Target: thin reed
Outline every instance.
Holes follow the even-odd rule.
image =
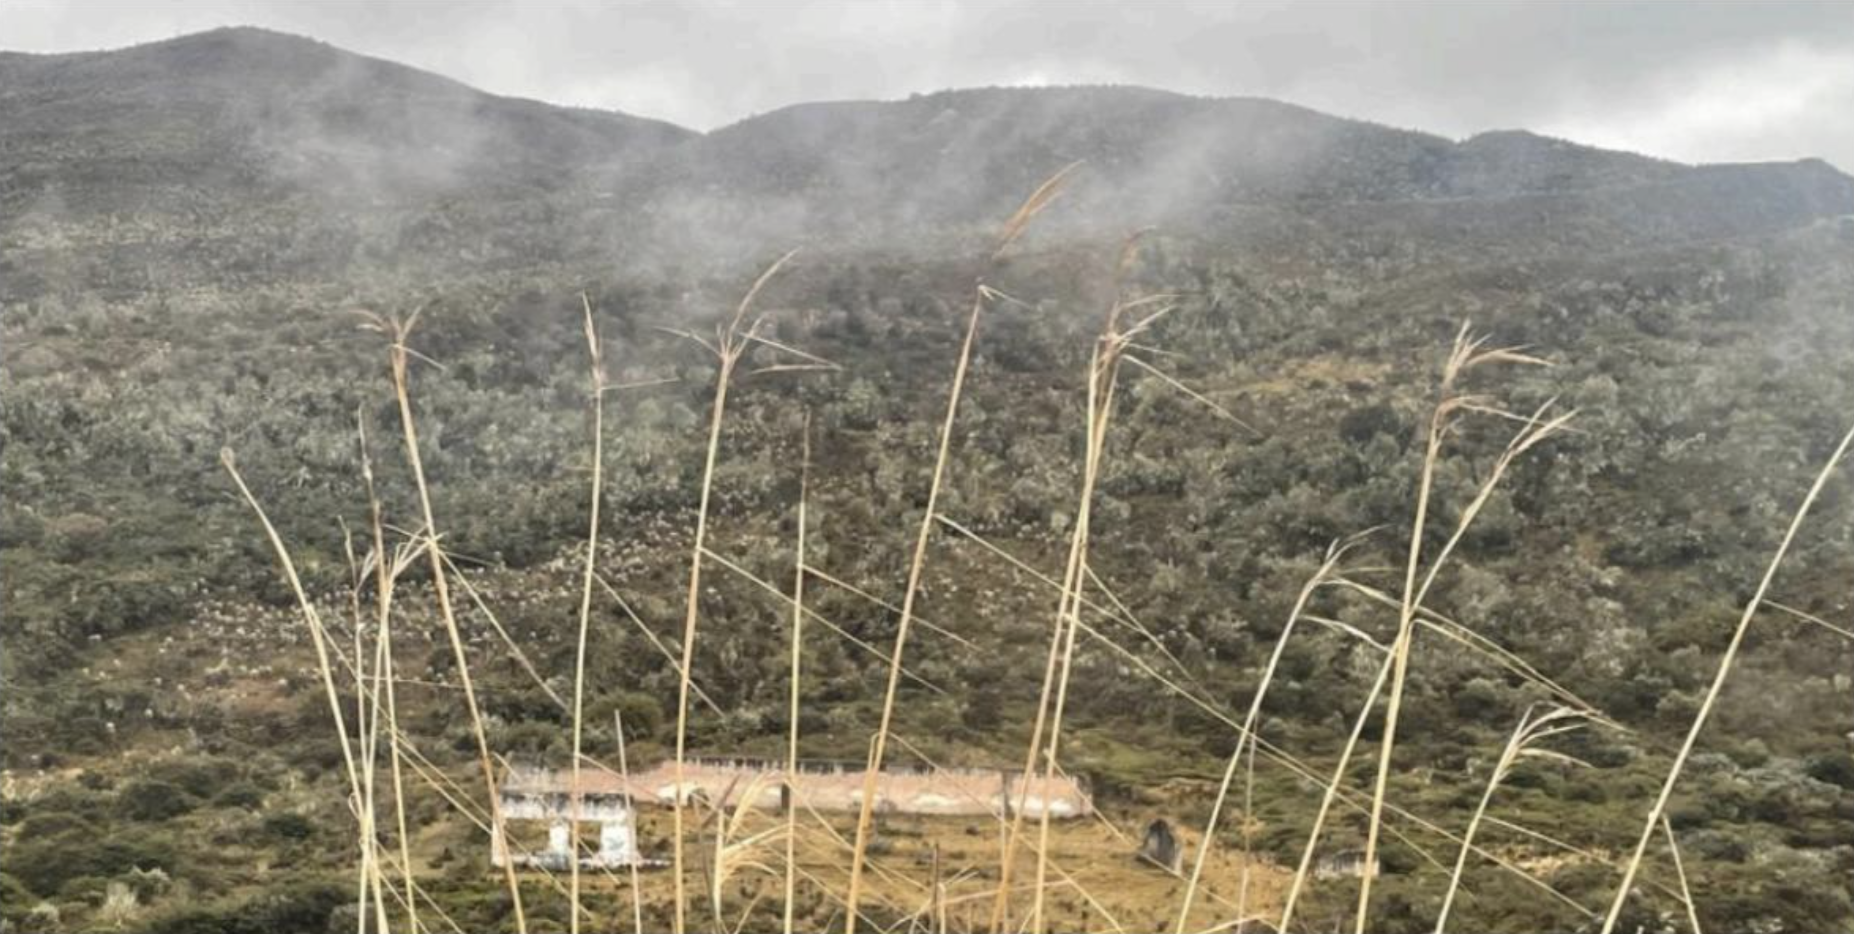
[[[582,292],[585,332],[591,371],[589,390],[592,403],[592,456],[589,504],[589,528],[586,542],[583,579],[579,604],[572,705],[572,748],[570,769],[569,880],[570,901],[573,908],[569,913],[569,931],[578,934],[580,922],[580,858],[580,820],[583,795],[581,781],[586,653],[598,550],[603,479],[603,442],[605,379],[600,346],[589,298]]]
[[[883,767],[910,626],[951,449],[951,439],[983,311],[998,295],[981,280],[976,284],[940,430],[936,455],[924,511],[917,530],[889,666],[878,728],[872,739],[851,856],[850,874],[845,904],[845,934],[855,934],[860,918],[861,889],[874,805],[876,774]],[[1079,164],[1070,164],[1042,183],[1008,219],[990,259],[995,263],[1059,194]],[[1000,881],[1001,893],[1009,880]]]

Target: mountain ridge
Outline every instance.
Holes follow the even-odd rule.
[[[617,160],[735,160],[730,148],[808,148],[801,156],[817,163],[831,156],[819,144],[882,143],[876,133],[937,142],[971,154],[984,132],[1024,124],[1032,141],[1074,157],[1114,170],[1151,168],[1156,158],[1138,148],[1143,133],[1152,147],[1211,147],[1202,160],[1184,159],[1251,178],[1235,194],[1325,199],[1360,184],[1351,178],[1285,179],[1286,163],[1324,155],[1337,143],[1341,161],[1382,153],[1394,157],[1385,165],[1319,166],[1330,174],[1392,173],[1366,199],[1377,200],[1590,187],[1589,179],[1655,180],[1696,166],[1509,129],[1485,131],[1460,139],[1325,113],[1290,102],[1251,96],[1204,96],[1126,85],[956,88],[890,100],[800,101],[704,132],[608,109],[566,106],[483,91],[448,77],[293,34],[251,27],[229,27],[116,49],[65,53],[4,53],[0,111],[13,124],[32,124],[39,108],[60,107],[94,125],[97,108],[120,102],[201,104],[204,94],[219,94],[248,109],[230,115],[255,135],[278,110],[323,109],[314,125],[292,127],[271,142],[276,148],[332,142],[327,158],[381,162],[412,153],[463,149],[501,129],[532,137],[514,151],[495,153],[488,162],[534,161],[569,170]],[[1001,160],[1020,160],[1026,141],[990,144]],[[1514,178],[1492,178],[1488,163],[1521,164]]]
[[[615,111],[568,107],[486,93],[449,78],[285,33],[238,26],[108,51],[0,57],[0,231],[22,255],[9,267],[33,270],[33,244],[87,243],[73,276],[118,279],[123,264],[185,270],[179,281],[208,281],[232,266],[259,276],[341,274],[371,264],[421,259],[427,275],[490,264],[507,269],[558,261],[739,263],[776,244],[950,250],[998,221],[1021,196],[1068,163],[1085,162],[1085,173],[1039,227],[1045,237],[1118,236],[1135,227],[1228,233],[1257,221],[1281,233],[1359,223],[1408,240],[1521,252],[1542,234],[1553,243],[1608,236],[1702,240],[1779,230],[1854,212],[1854,180],[1819,161],[1693,166],[1506,129],[1459,139],[1331,115],[1270,98],[1197,96],[1128,86],[954,88],[890,101],[807,102],[782,107],[704,133]]]

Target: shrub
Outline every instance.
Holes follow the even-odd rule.
[[[201,799],[211,799],[227,784],[228,777],[237,775],[237,767],[222,760],[212,759],[191,760],[171,760],[151,766],[147,772],[149,778],[170,783],[178,787],[188,794]]]
[[[146,869],[132,868],[115,879],[126,886],[141,900],[150,901],[167,893],[172,887],[172,881],[168,873],[159,868]]]
[[[241,781],[230,785],[221,790],[214,799],[214,803],[219,806],[255,810],[261,808],[265,799],[265,792],[255,784],[247,781]]]
[[[20,880],[9,874],[0,873],[0,921],[15,927],[22,923],[29,909],[39,900]]]
[[[59,888],[58,895],[63,902],[83,902],[94,907],[102,903],[109,881],[104,878],[86,875],[68,879]]]
[[[196,803],[193,798],[176,785],[158,780],[138,780],[127,785],[117,794],[118,805],[124,816],[136,821],[164,821],[187,813],[194,809]]]
[[[317,932],[328,930],[330,918],[338,908],[352,898],[352,892],[331,883],[314,882],[295,885],[243,900],[188,906],[176,912],[153,920],[148,928],[149,934],[269,934],[288,931]]]
[[[298,841],[305,840],[313,836],[316,830],[315,824],[305,816],[294,812],[282,812],[265,817],[262,824],[265,834],[273,838],[288,841]]]
[[[1854,758],[1844,754],[1828,754],[1809,758],[1804,771],[1811,778],[1847,789],[1854,790]]]
[[[97,827],[91,822],[75,814],[61,811],[47,811],[33,814],[20,822],[16,832],[16,838],[21,841],[45,838],[72,832],[87,834],[97,833]]]
[[[136,869],[170,869],[175,861],[171,843],[136,830],[128,830],[101,835],[79,831],[67,832],[51,837],[13,843],[6,855],[7,865],[14,876],[32,892],[42,895],[56,894],[66,881],[84,876],[107,878]]]
[[[1693,858],[1719,862],[1742,863],[1750,856],[1751,849],[1749,843],[1736,834],[1712,830],[1701,830],[1682,836],[1681,847]]]

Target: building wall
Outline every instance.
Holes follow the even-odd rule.
[[[504,824],[492,836],[492,865],[499,867],[512,857],[516,866],[563,868],[567,865],[573,804],[566,793],[512,791],[505,787],[499,801]],[[581,836],[581,866],[620,867],[641,860],[636,841],[634,814],[622,797],[605,793],[587,794],[580,802],[578,816],[581,821],[597,823],[600,827],[595,837]],[[510,853],[505,827],[509,821],[543,821],[548,823],[549,843],[545,850]],[[591,854],[582,852],[589,842],[597,849]]]
[[[874,784],[878,810],[887,813],[962,816],[992,816],[1020,806],[1026,816],[1040,817],[1046,808],[1055,820],[1092,815],[1092,797],[1083,783],[1067,775],[1027,781],[1015,771],[988,769],[923,769],[893,768],[880,771]],[[730,806],[779,809],[785,805],[786,772],[783,763],[749,759],[704,759],[686,761],[679,786],[675,764],[668,761],[624,777],[605,769],[584,769],[579,776],[589,814],[595,800],[646,802],[666,806],[695,797]],[[794,802],[801,809],[842,812],[860,810],[866,770],[836,763],[804,763],[796,775]],[[571,779],[565,772],[517,768],[504,779],[505,800],[529,799],[548,816],[565,812]]]
[[[1016,773],[993,770],[882,770],[874,784],[878,810],[893,813],[937,815],[989,816],[1020,805],[1027,816],[1039,817],[1046,807],[1054,819],[1081,817],[1092,813],[1092,799],[1083,784],[1065,775],[1027,783]],[[614,787],[629,792],[635,800],[667,805],[698,795],[714,803],[726,794],[728,805],[779,810],[784,804],[786,773],[782,764],[753,760],[698,760],[685,763],[680,789],[673,761],[633,774],[627,786],[616,774],[608,777]],[[798,771],[795,794],[797,807],[822,811],[860,810],[866,771],[849,767],[811,764]]]

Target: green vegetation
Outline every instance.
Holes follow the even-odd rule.
[[[424,523],[382,342],[350,310],[420,318],[408,362],[425,476],[450,566],[419,554],[397,579],[393,623],[400,727],[429,762],[408,760],[406,818],[419,887],[465,929],[566,930],[566,895],[533,876],[511,888],[487,863],[487,841],[422,777],[427,767],[482,803],[478,737],[458,691],[466,659],[490,752],[565,765],[572,753],[591,454],[583,291],[606,357],[605,397],[600,530],[584,649],[583,748],[615,763],[619,710],[634,768],[679,747],[680,655],[690,656],[689,751],[784,758],[791,720],[787,602],[792,566],[802,427],[810,421],[807,609],[798,724],[800,756],[861,761],[891,716],[890,763],[1018,764],[1032,747],[1048,660],[1061,664],[1060,767],[1090,777],[1105,816],[1132,832],[1154,814],[1293,871],[1354,725],[1360,745],[1318,854],[1365,848],[1383,722],[1358,716],[1385,659],[1406,623],[1410,637],[1369,917],[1372,931],[1431,931],[1459,861],[1454,930],[1598,930],[1637,832],[1787,523],[1854,414],[1854,262],[1838,173],[1684,170],[1582,149],[1551,190],[1500,175],[1527,140],[1482,140],[1435,169],[1429,138],[1298,115],[1371,159],[1325,188],[1203,193],[1216,207],[1172,214],[1119,275],[1113,213],[1136,170],[1079,171],[1074,194],[983,278],[998,293],[980,324],[933,517],[927,514],[938,437],[987,229],[1054,164],[993,173],[939,218],[849,198],[884,236],[781,227],[811,244],[756,299],[766,338],[834,362],[838,371],[733,373],[708,496],[702,494],[717,366],[663,327],[710,335],[783,240],[664,257],[690,239],[612,252],[611,214],[565,212],[572,195],[481,195],[335,212],[232,192],[213,236],[182,235],[173,209],[65,205],[1,227],[0,561],[4,561],[0,925],[25,930],[271,931],[352,928],[358,852],[344,754],[308,630],[259,528],[216,460],[225,445],[289,548],[338,658],[373,660],[371,582],[357,611],[347,547],[370,551],[370,506],[356,454],[356,415],[367,424],[389,548]],[[1854,486],[1833,475],[1779,569],[1666,810],[1705,930],[1821,931],[1854,926],[1854,776],[1847,699],[1854,686]],[[1464,421],[1432,463],[1429,522],[1415,516],[1440,372],[1462,322],[1553,365],[1503,370],[1496,395],[1508,411],[1577,410],[1566,430],[1511,461],[1421,603],[1484,640],[1472,649],[1399,611],[1411,528],[1433,556],[1457,529],[1517,427],[1486,413]],[[1101,315],[1126,295],[1174,296],[1134,352],[1180,385],[1133,365],[1118,372],[1111,426],[1088,396]],[[1535,761],[1494,778],[1513,725],[1569,694],[1604,718],[1548,744],[1587,768]],[[1674,867],[1657,828],[1617,929],[1686,930]],[[794,199],[849,185],[845,164],[812,173],[803,147],[726,178],[749,193],[795,173]],[[1100,108],[1113,141],[1143,105],[1163,127],[1205,117],[1178,104],[1106,93],[1065,98],[1057,117]],[[1359,880],[1313,877],[1295,912],[1297,930],[1351,925]],[[731,167],[790,116],[733,129],[704,157]],[[355,745],[370,706],[340,661],[329,679]],[[1340,197],[1413,159],[1449,181]],[[1334,544],[1373,529],[1346,552],[1345,585],[1302,591]],[[586,878],[600,923],[630,924],[623,888]],[[1031,97],[970,95],[895,107],[1029,108]],[[1265,682],[1251,788],[1237,729]],[[381,791],[383,884],[398,880],[390,791]],[[905,599],[913,620],[891,704],[884,696]],[[702,501],[710,563],[684,603]],[[801,928],[841,908],[801,882]],[[931,168],[875,160],[879,175],[939,184]],[[438,574],[452,591],[459,650],[435,604]],[[743,899],[728,908],[776,925],[776,903]],[[1067,892],[1049,897],[1055,925],[1087,910]],[[317,236],[364,217],[352,250]],[[708,925],[707,891],[693,884],[690,926]],[[906,582],[921,527],[930,529],[916,588]],[[1181,880],[1154,917],[1170,925],[1185,897]],[[672,838],[650,827],[645,849],[669,859]]]

